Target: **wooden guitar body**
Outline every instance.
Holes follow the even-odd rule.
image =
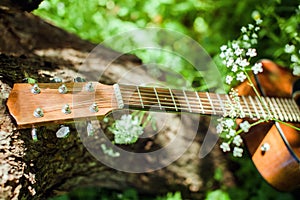
[[[270,185],[279,190],[284,191],[290,191],[300,186],[300,133],[294,129],[281,123],[269,122],[251,128],[249,132],[243,135],[244,140],[251,156],[254,164],[261,175]],[[263,60],[262,63],[263,64],[264,72],[256,77],[253,77],[253,81],[256,83],[256,87],[260,90],[263,96],[280,97],[292,97],[293,84],[297,79],[297,77],[292,76],[290,72],[267,60]],[[244,83],[237,88],[239,90],[239,94],[244,95],[255,95],[248,83]],[[299,127],[298,123],[292,125]]]

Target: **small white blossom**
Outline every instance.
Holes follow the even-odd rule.
[[[226,78],[226,82],[229,86],[233,80],[233,77],[229,75],[227,75]]]
[[[220,58],[222,58],[222,59],[226,58],[226,54],[223,52],[220,53]]]
[[[219,134],[222,133],[223,129],[223,124],[221,123],[219,123],[216,128],[216,132]]]
[[[227,45],[222,45],[220,48],[221,51],[223,51],[227,50],[228,46],[227,48]]]
[[[255,27],[254,26],[253,24],[248,24],[248,29],[251,30]]]
[[[238,68],[238,65],[234,64],[233,65],[231,71],[233,72],[237,72]]]
[[[238,64],[242,67],[245,67],[250,65],[250,64],[246,59],[242,59],[240,63]]]
[[[233,119],[226,119],[225,123],[226,127],[231,128],[233,125],[234,127],[234,123],[235,124]]]
[[[234,59],[233,58],[229,58],[226,64],[227,67],[231,67],[233,65],[234,61]]]
[[[250,48],[249,50],[248,48],[248,52],[247,50],[246,56],[253,57],[255,57],[257,54],[256,49]]]
[[[236,56],[240,56],[243,52],[243,49],[237,48],[234,53]]]
[[[299,58],[294,54],[292,55],[291,56],[291,62],[299,62]]]
[[[224,142],[220,145],[220,147],[223,151],[224,152],[230,151],[230,147],[228,143]]]
[[[228,133],[229,136],[232,137],[236,134],[236,130],[232,129],[230,129]]]
[[[251,38],[258,38],[258,35],[255,33],[254,32],[251,36],[253,37]]]
[[[253,30],[258,31],[260,30],[260,27],[254,27],[256,28]]]
[[[237,76],[236,80],[240,81],[241,82],[242,82],[247,78],[245,74],[243,73],[245,72],[241,72],[237,74]]]
[[[261,24],[263,21],[262,19],[257,19],[256,22],[257,25]]]
[[[258,42],[256,41],[258,40],[254,38],[250,40],[250,43],[253,44],[257,44]]]
[[[242,157],[243,151],[243,149],[238,147],[234,147],[233,154],[234,157]]]
[[[245,34],[244,36],[243,34],[243,40],[248,41],[249,40],[249,36]]]
[[[263,71],[262,64],[263,63],[257,63],[250,69],[252,69],[254,74],[257,74],[262,72]]]
[[[232,47],[233,49],[237,49],[240,48],[237,42],[233,42],[235,43],[232,43]]]
[[[247,28],[243,26],[241,29],[242,34],[243,33],[246,33],[247,32]]]
[[[233,140],[233,144],[237,145],[235,146],[240,146],[243,141],[240,135],[236,135]]]
[[[251,126],[248,121],[245,121],[240,124],[240,128],[245,132],[248,132]]]
[[[295,46],[293,45],[286,44],[285,47],[285,51],[286,53],[290,53],[294,52],[295,48]]]

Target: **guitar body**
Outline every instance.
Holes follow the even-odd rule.
[[[300,186],[300,132],[297,131],[289,126],[279,123],[270,122],[261,124],[250,129],[249,133],[244,133],[243,137],[253,161],[254,164],[261,175],[270,185],[279,190],[284,191],[290,191]],[[293,84],[297,79],[297,77],[292,76],[290,72],[267,60],[262,60],[264,72],[253,78],[257,88],[261,91],[262,95],[274,97],[292,97]],[[254,95],[254,94],[251,88],[247,83],[244,83],[237,88],[240,95]],[[300,127],[298,126],[300,125],[294,124],[292,125]]]

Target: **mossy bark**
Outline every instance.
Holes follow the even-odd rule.
[[[183,155],[175,162],[165,168],[149,173],[125,173],[107,167],[94,158],[85,148],[76,131],[75,127],[71,124],[71,133],[68,138],[58,139],[55,135],[58,125],[38,128],[38,141],[34,142],[31,138],[31,129],[18,130],[5,105],[10,91],[14,83],[23,82],[27,75],[39,82],[48,82],[54,77],[59,77],[66,81],[72,81],[75,76],[88,77],[86,73],[77,72],[80,66],[89,53],[96,45],[83,40],[54,26],[27,12],[0,7],[0,30],[1,34],[0,43],[0,94],[1,99],[0,112],[1,116],[0,123],[0,194],[3,199],[44,199],[67,192],[80,187],[103,187],[120,190],[132,187],[143,193],[155,195],[173,191],[181,191],[184,197],[199,199],[205,195],[205,191],[221,184],[230,185],[234,184],[233,176],[226,166],[226,160],[217,147],[204,159],[198,159],[199,149],[204,136],[201,132],[207,132],[208,118],[201,118],[199,132],[191,145]],[[100,46],[101,52],[98,57],[99,65],[105,72],[99,81],[110,85],[121,77],[124,70],[128,70],[132,72],[133,79],[137,77],[149,78],[148,74],[142,67],[139,59],[130,55],[123,55],[119,57],[117,52]],[[140,150],[155,148],[170,141],[171,136],[176,136],[174,122],[181,123],[177,115],[172,115],[174,119],[165,125],[165,130],[159,136],[153,137],[148,140],[142,140],[129,148],[142,149]],[[224,175],[222,180],[213,180],[214,172],[216,168],[222,169]],[[193,123],[199,121],[192,118],[182,125],[187,132]],[[118,57],[107,70],[105,64],[111,61],[116,56]]]

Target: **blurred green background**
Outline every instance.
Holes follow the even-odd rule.
[[[222,66],[218,56],[220,46],[239,36],[241,27],[253,22],[254,15],[259,15],[263,20],[262,26],[257,47],[258,55],[257,59],[268,58],[284,66],[291,68],[291,56],[284,51],[286,44],[294,44],[299,51],[300,41],[299,37],[300,27],[299,0],[245,0],[241,1],[231,0],[150,0],[146,1],[132,0],[44,0],[38,9],[34,13],[62,28],[94,43],[100,43],[110,37],[137,28],[154,27],[165,28],[179,32],[189,36],[201,44],[215,62],[222,73],[226,74],[226,68]],[[222,185],[207,192],[206,199],[276,199],[281,200],[296,199],[295,194],[277,192],[265,183],[255,170],[249,158],[233,160],[239,167],[235,173],[237,180],[240,184],[238,188],[227,188]],[[174,62],[170,55],[160,55],[155,60],[163,66],[172,66],[173,71],[180,74],[187,80],[187,84],[197,90],[204,90],[215,86],[212,84],[207,86],[199,73],[185,62]],[[55,199],[146,199],[133,189],[125,191],[108,191],[104,189],[89,189],[62,196]],[[182,199],[180,193],[170,193],[163,197],[149,197],[149,199],[163,199],[174,200]],[[145,63],[149,62],[149,51],[132,51]],[[112,42],[109,47],[122,52],[127,52],[128,46]],[[216,172],[215,181],[222,179],[222,175]],[[169,76],[169,81],[176,85],[176,80]]]

